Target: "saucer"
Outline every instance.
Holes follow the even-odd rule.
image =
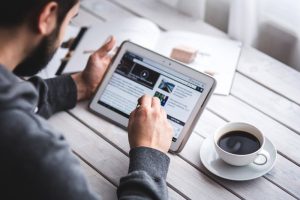
[[[252,163],[248,165],[239,167],[230,165],[224,162],[218,155],[215,149],[213,139],[211,138],[206,138],[203,143],[200,150],[200,158],[203,164],[206,168],[208,170],[215,175],[225,179],[238,181],[242,181],[254,179],[262,176],[270,171],[273,167],[275,163],[277,155],[277,152],[274,146],[269,139],[266,138],[265,143],[263,149],[269,153],[270,158],[265,165],[256,165]]]

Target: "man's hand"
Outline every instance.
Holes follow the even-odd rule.
[[[167,120],[167,115],[163,108],[161,107],[160,102],[158,98],[145,95],[138,100],[139,105],[130,115],[128,127],[128,131],[129,141],[131,148],[138,147],[147,147],[151,148],[156,149],[162,152],[167,153],[171,145],[173,133],[173,130],[170,124]]]
[[[94,93],[102,79],[111,61],[111,56],[107,54],[112,50],[115,45],[116,41],[114,37],[110,36],[102,47],[91,55],[89,59],[85,69],[81,72],[76,74],[73,74],[72,77],[77,87],[77,100],[84,100],[90,98]]]

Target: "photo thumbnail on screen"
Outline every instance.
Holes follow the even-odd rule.
[[[165,105],[167,102],[169,97],[161,93],[156,91],[154,95],[154,97],[158,97],[160,99],[161,105],[161,106],[165,106]]]
[[[173,93],[172,92],[175,86],[174,84],[169,82],[164,79],[162,79],[161,84],[160,82],[159,88],[164,91],[169,93]]]

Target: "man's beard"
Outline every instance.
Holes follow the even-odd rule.
[[[15,68],[13,72],[18,76],[29,77],[27,76],[32,76],[36,74],[40,71],[45,68],[54,55],[57,49],[55,46],[56,41],[57,41],[59,30],[58,26],[50,35],[44,37],[42,40],[34,50]]]

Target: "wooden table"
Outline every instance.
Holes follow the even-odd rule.
[[[256,199],[300,199],[300,73],[264,54],[250,47],[244,47],[234,81],[230,96],[222,96],[214,95],[209,103],[186,146],[179,155],[169,155],[171,162],[167,179],[170,199]],[[74,152],[80,159],[92,188],[105,199],[116,199],[116,189],[122,176],[126,175],[129,162],[128,155],[129,149],[127,132],[87,111],[87,102],[83,102],[71,111],[57,114],[48,121],[65,134]],[[218,128],[230,121],[244,121],[253,124],[263,131],[266,136],[273,142],[279,152],[275,167],[268,174],[254,180],[242,182],[229,181],[217,177],[208,172],[201,163],[199,156],[199,152],[202,142]],[[201,21],[194,20],[176,11],[153,0],[98,0],[103,7],[103,11],[95,15],[81,8],[80,16],[77,20],[80,24],[101,26],[103,22],[118,18],[130,16],[141,16],[149,19],[158,24],[163,30],[178,29],[187,30],[212,35],[218,37],[227,37],[224,33]]]

